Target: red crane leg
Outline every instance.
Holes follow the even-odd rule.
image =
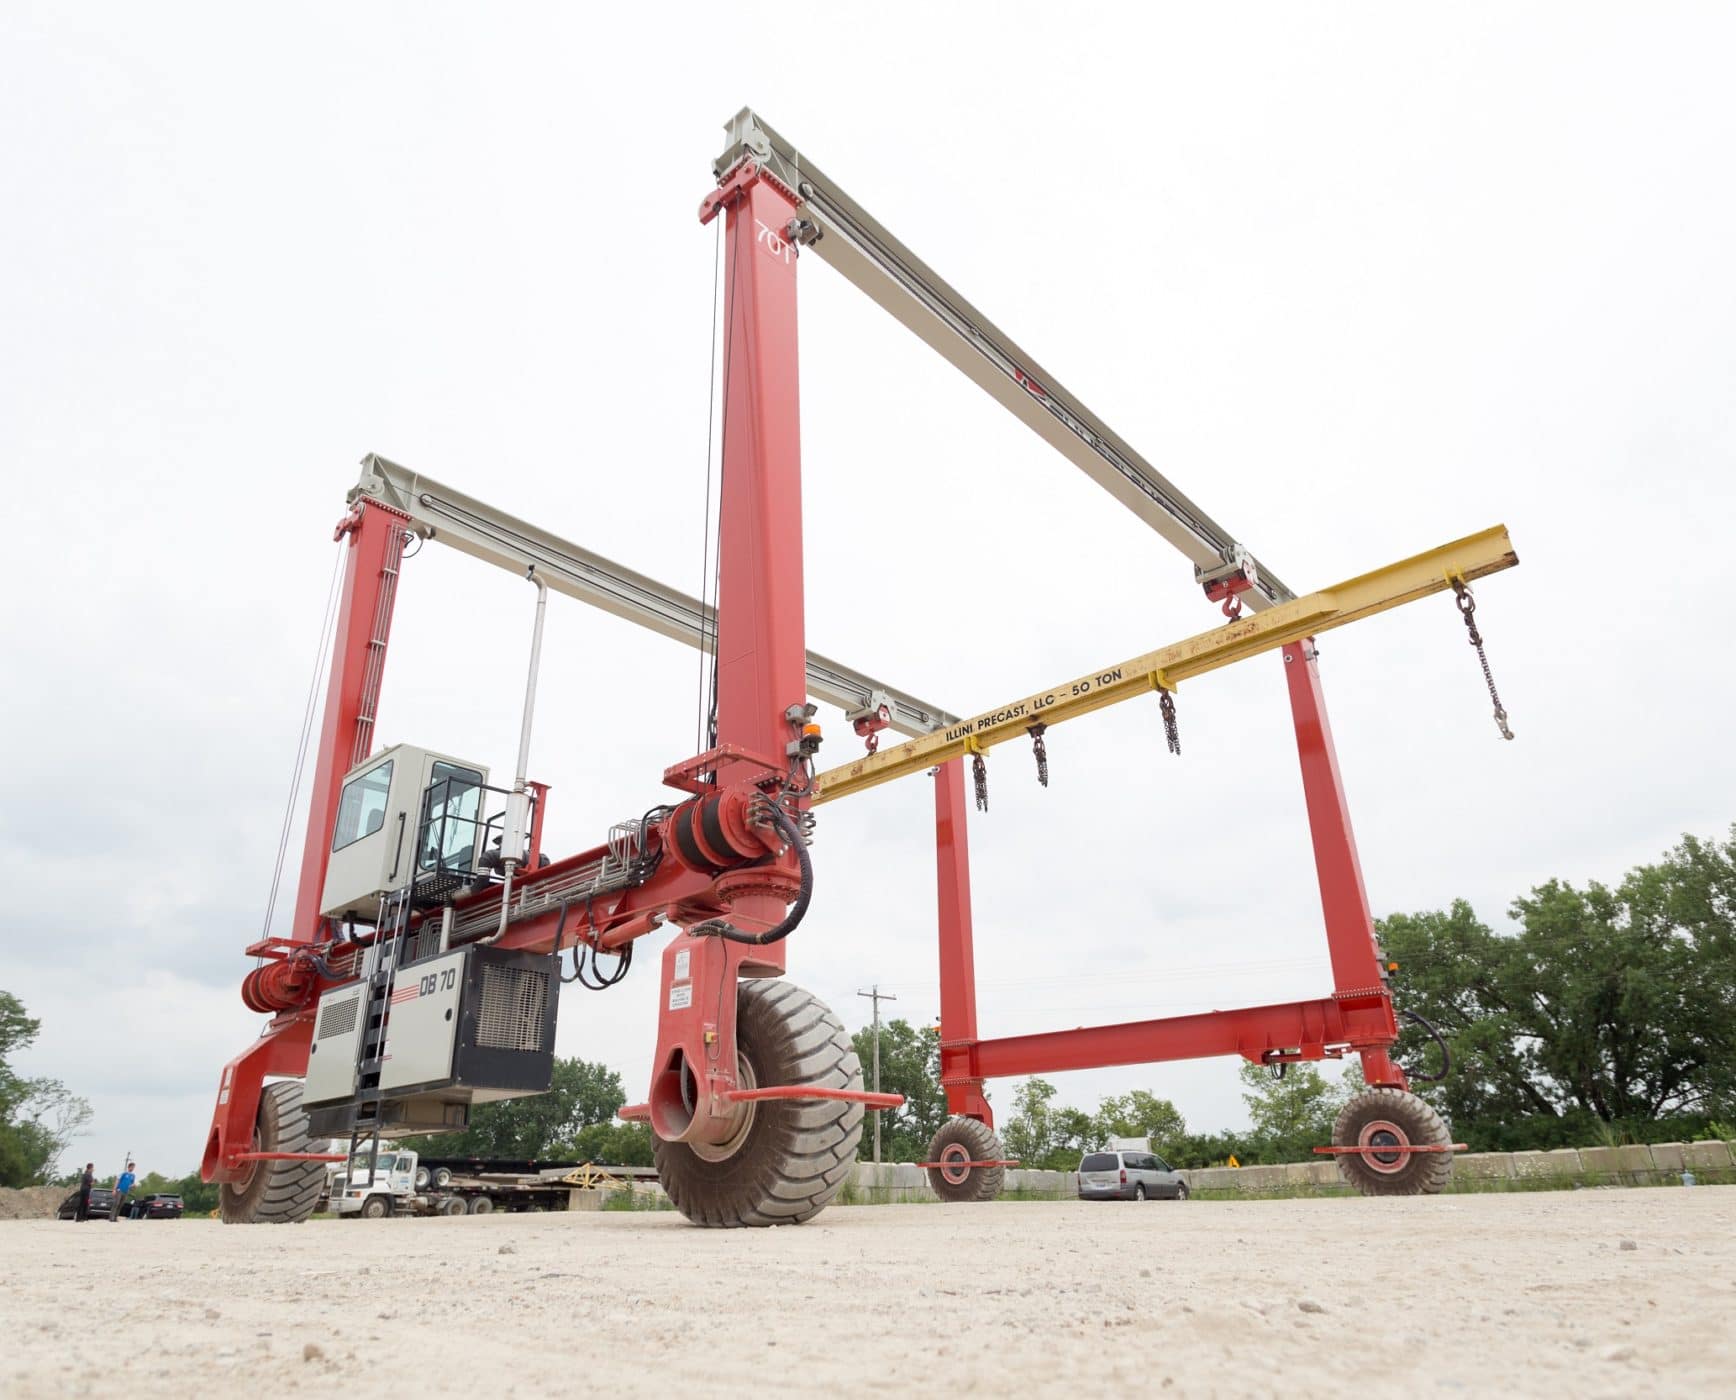
[[[315,760],[304,849],[290,939],[311,942],[317,937],[319,902],[326,875],[337,806],[345,774],[371,752],[404,541],[404,516],[377,502],[361,502],[338,528],[349,540],[323,719]]]
[[[221,1076],[217,1102],[201,1163],[201,1178],[208,1182],[234,1181],[243,1178],[248,1164],[237,1155],[251,1150],[260,1097],[266,1076],[299,1077],[306,1074],[313,1024],[312,1011],[277,1023],[226,1065]]]
[[[344,775],[370,753],[403,549],[405,516],[376,502],[363,502],[338,525],[338,536],[348,542],[325,707],[312,780],[307,831],[289,940],[314,942],[319,934],[318,908],[329,859],[331,835]],[[225,1067],[202,1162],[205,1181],[237,1180],[246,1168],[233,1154],[249,1150],[265,1075],[304,1076],[313,1021],[311,1007],[300,1018],[277,1024]]]
[[[1388,1051],[1398,1031],[1386,985],[1323,696],[1312,637],[1281,648],[1295,729],[1333,977],[1335,998],[1348,1007],[1376,1007],[1383,1024],[1377,1028],[1377,1043],[1359,1045],[1366,1080],[1369,1084],[1408,1087],[1403,1073],[1392,1062]]]
[[[977,1041],[977,1023],[967,818],[963,758],[954,758],[940,765],[935,774],[936,839],[940,985],[940,1073],[950,1114],[975,1118],[993,1127],[993,1116],[983,1091],[983,1081],[973,1065],[973,1050]]]
[[[784,236],[798,203],[794,193],[750,163],[741,167],[702,205],[701,222],[725,215],[722,477],[718,526],[717,743],[766,761],[724,760],[717,767],[717,787],[754,786],[785,768],[786,746],[795,733],[786,711],[806,703],[796,297],[797,247]],[[664,952],[656,1055],[649,1104],[653,1126],[662,1138],[725,1140],[733,1128],[737,1066],[735,1044],[737,976],[776,976],[786,968],[783,943],[754,947],[682,934]],[[727,897],[729,923],[750,933],[770,928],[786,914],[786,898],[745,890]],[[776,862],[786,887],[797,862],[788,851]]]

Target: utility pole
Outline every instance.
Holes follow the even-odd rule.
[[[880,1089],[880,1018],[879,1005],[882,1000],[894,1001],[898,998],[893,994],[881,993],[876,983],[870,991],[859,991],[858,996],[871,999],[873,1006],[873,1090],[878,1093]],[[876,1109],[873,1113],[873,1162],[878,1165],[881,1160],[881,1111]]]

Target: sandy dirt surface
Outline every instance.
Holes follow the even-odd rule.
[[[1120,1204],[1021,1203],[834,1208],[808,1226],[736,1233],[696,1230],[672,1213],[575,1213],[233,1228],[202,1221],[0,1224],[0,1394],[181,1396],[211,1387],[330,1396],[775,1393],[1036,1394],[1332,1395],[1408,1391],[1501,1394],[1732,1393],[1736,1375],[1736,1187],[1378,1199]]]

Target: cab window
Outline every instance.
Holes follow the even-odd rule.
[[[384,823],[394,761],[389,760],[350,780],[342,789],[332,849],[337,851],[380,830]]]
[[[423,832],[419,861],[421,870],[471,870],[475,867],[476,846],[483,824],[479,818],[482,793],[482,774],[478,771],[437,760],[431,767],[431,780],[424,799]]]

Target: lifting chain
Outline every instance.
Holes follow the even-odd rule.
[[[1503,739],[1511,740],[1515,737],[1509,727],[1507,713],[1502,705],[1485,652],[1483,639],[1474,620],[1476,604],[1470,589],[1463,579],[1453,578],[1452,585],[1456,601],[1467,628],[1470,644],[1475,648],[1493,706],[1493,716]]]
[[[972,773],[974,786],[976,809],[985,813],[988,809],[988,779],[985,759],[979,751],[973,755]]]
[[[1176,709],[1172,693],[1163,689],[1160,693],[1160,705],[1168,749],[1174,755],[1179,755],[1181,751],[1178,728]]]
[[[1046,788],[1049,782],[1048,757],[1043,736],[1046,730],[1046,724],[1041,721],[1028,727],[1027,732],[1033,739],[1033,751],[1037,767],[1038,779],[1041,786]]]

